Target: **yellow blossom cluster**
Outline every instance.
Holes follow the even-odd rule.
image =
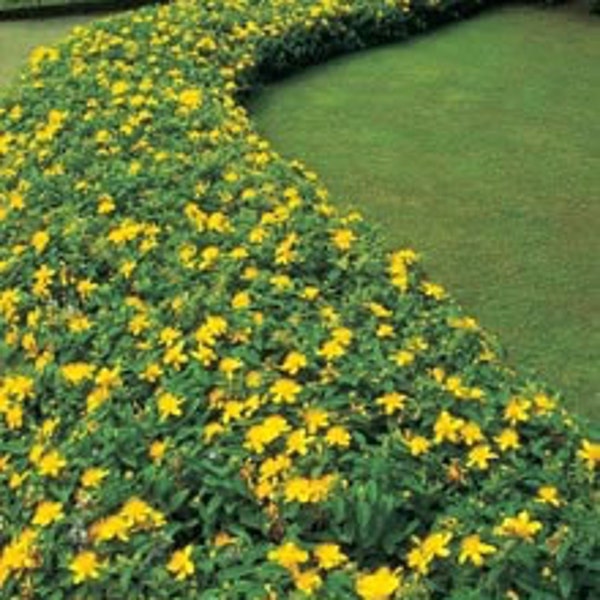
[[[294,542],[288,541],[276,548],[269,551],[268,556],[269,560],[278,564],[289,572],[297,589],[307,594],[311,595],[321,588],[323,584],[323,579],[327,577],[330,572],[344,565],[349,560],[338,544],[326,542],[316,545],[310,553]]]
[[[114,514],[105,517],[91,524],[90,529],[90,536],[95,545],[117,539],[127,542],[131,534],[138,530],[157,528],[165,525],[165,517],[161,512],[154,509],[141,499],[137,498],[131,498]]]

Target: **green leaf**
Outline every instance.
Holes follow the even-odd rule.
[[[569,570],[565,569],[558,572],[558,583],[561,597],[566,599],[571,598],[571,593],[573,588],[574,582],[573,573]]]

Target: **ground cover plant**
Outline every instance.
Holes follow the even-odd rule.
[[[535,6],[499,6],[479,17],[413,40],[336,59],[271,84],[251,99],[250,110],[257,129],[282,155],[306,161],[318,174],[339,207],[362,207],[366,219],[379,225],[391,248],[400,240],[419,249],[428,276],[444,283],[465,309],[476,314],[485,329],[500,337],[509,364],[538,369],[539,377],[561,391],[570,407],[578,413],[600,418],[600,330],[588,327],[600,310],[600,271],[595,267],[600,250],[600,206],[594,192],[600,188],[600,123],[595,115],[600,104],[600,20],[581,5],[568,5],[542,10]]]
[[[600,450],[592,435],[539,383],[522,378],[501,364],[493,340],[420,270],[418,254],[409,248],[386,253],[376,233],[357,213],[337,214],[316,176],[299,163],[283,160],[258,136],[239,101],[257,81],[341,51],[398,38],[475,7],[468,2],[412,5],[379,0],[359,2],[222,0],[198,4],[187,1],[116,17],[75,32],[66,44],[33,52],[25,79],[4,99],[0,113],[0,414],[0,583],[5,597],[266,598],[549,598],[593,598],[598,593],[596,473]]]

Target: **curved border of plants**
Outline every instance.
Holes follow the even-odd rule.
[[[0,115],[0,581],[5,597],[204,598],[354,598],[593,598],[597,596],[598,500],[596,476],[600,450],[589,429],[562,408],[560,398],[538,382],[525,380],[504,366],[495,342],[454,303],[442,286],[428,280],[413,249],[384,253],[379,234],[356,213],[338,214],[315,174],[296,161],[285,161],[256,133],[241,101],[259,82],[332,55],[399,39],[481,9],[485,3],[459,0],[415,4],[388,0],[263,2],[212,0],[152,7],[77,29],[61,46],[35,49],[18,87],[3,99]]]

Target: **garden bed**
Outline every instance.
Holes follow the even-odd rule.
[[[403,37],[480,8],[480,3],[456,2],[414,6],[381,0],[347,3],[332,0],[252,4],[217,0],[148,8],[77,30],[65,44],[33,52],[26,77],[5,99],[0,110],[0,348],[0,516],[0,584],[7,597],[272,598],[456,598],[593,598],[598,590],[593,556],[598,547],[595,471],[600,453],[589,432],[540,383],[523,379],[502,364],[493,341],[420,268],[417,252],[406,248],[387,253],[375,231],[356,213],[338,215],[317,177],[299,163],[282,159],[257,135],[240,101],[259,81],[336,54]]]

